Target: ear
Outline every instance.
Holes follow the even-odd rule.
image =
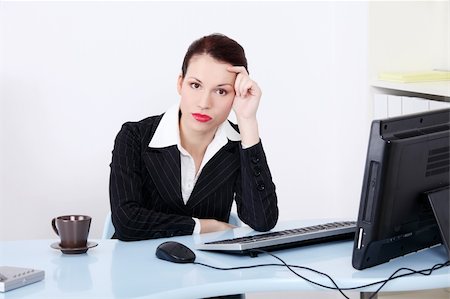
[[[180,74],[177,81],[177,90],[179,95],[181,95],[181,90],[184,78],[183,79],[182,74]]]

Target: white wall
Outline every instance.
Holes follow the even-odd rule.
[[[49,224],[53,216],[70,213],[82,213],[94,216],[90,237],[99,237],[104,217],[109,209],[108,189],[109,165],[114,138],[123,122],[161,113],[170,105],[178,100],[175,85],[185,51],[194,39],[213,32],[222,32],[239,41],[246,49],[251,74],[263,89],[263,97],[259,112],[260,132],[278,192],[281,219],[339,217],[356,219],[369,126],[369,104],[367,86],[368,4],[359,2],[322,2],[132,2],[0,2],[0,240],[14,239],[55,238]]]
[[[379,72],[394,71],[426,71],[436,69],[445,69],[450,70],[450,1],[377,1],[369,3],[369,63],[370,79],[374,79]]]

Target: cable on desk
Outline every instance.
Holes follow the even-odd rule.
[[[345,298],[350,299],[343,291],[355,290],[379,284],[381,284],[379,288],[375,292],[371,293],[370,299],[376,296],[380,291],[389,281],[408,276],[416,274],[427,276],[431,275],[434,271],[450,265],[450,261],[436,264],[430,268],[421,270],[416,270],[408,268],[400,268],[393,272],[387,279],[378,281],[363,285],[352,287],[340,288],[330,275],[308,267],[296,265],[289,265],[284,260],[272,253],[263,250],[255,249],[256,253],[265,253],[275,258],[281,262],[281,264],[273,263],[234,267],[225,268],[208,265],[198,262],[193,263],[218,270],[236,270],[270,266],[282,266],[286,267],[297,276],[306,281],[313,284],[327,289],[339,291]],[[310,271],[328,278],[334,286],[327,286],[309,279],[294,271],[293,268],[301,269]],[[397,275],[400,271],[408,271],[410,272]]]

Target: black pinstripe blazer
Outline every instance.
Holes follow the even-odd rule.
[[[266,231],[275,227],[278,217],[277,197],[261,142],[247,149],[242,149],[240,142],[230,141],[212,157],[204,167],[188,201],[184,204],[181,192],[181,177],[180,154],[176,145],[163,148],[152,148],[148,146],[162,117],[161,115],[147,118],[138,122],[128,122],[123,125],[115,140],[112,156],[110,180],[110,202],[116,238],[127,241],[192,234],[195,224],[192,216],[200,219],[211,218],[227,222],[229,217],[233,199],[236,201],[239,218],[255,230]]]

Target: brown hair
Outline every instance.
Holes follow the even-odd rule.
[[[189,47],[183,60],[182,69],[182,77],[184,78],[189,64],[192,57],[195,55],[207,54],[219,61],[228,63],[234,66],[244,66],[248,73],[247,59],[246,59],[244,50],[242,46],[234,40],[222,34],[216,33],[195,40]]]

